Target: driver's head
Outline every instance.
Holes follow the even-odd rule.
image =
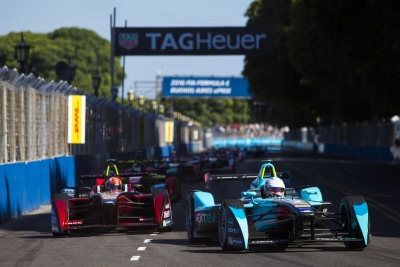
[[[122,182],[120,178],[115,177],[111,177],[105,182],[105,186],[106,190],[115,191],[120,191],[122,188]]]
[[[264,195],[267,197],[283,197],[284,195],[285,189],[285,185],[282,179],[281,179],[277,177],[270,177],[272,178],[268,178],[264,185],[263,189],[264,191]]]

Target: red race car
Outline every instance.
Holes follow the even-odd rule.
[[[109,159],[107,167],[103,175],[81,175],[81,183],[83,184],[94,180],[94,184],[90,187],[84,186],[79,189],[73,188],[66,188],[62,190],[61,194],[54,194],[52,202],[51,217],[52,230],[53,236],[67,236],[74,230],[92,228],[113,228],[122,227],[127,228],[152,227],[156,230],[161,231],[172,231],[172,213],[170,196],[165,183],[153,184],[142,178],[153,175],[151,173],[133,170],[130,172],[119,173],[114,159]]]

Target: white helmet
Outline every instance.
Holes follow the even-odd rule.
[[[270,177],[272,178],[268,178],[263,187],[265,197],[275,197],[273,196],[283,197],[284,195],[285,189],[285,185],[282,179],[281,179],[277,177]]]

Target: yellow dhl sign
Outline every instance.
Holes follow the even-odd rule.
[[[86,100],[86,96],[78,95],[70,95],[68,98],[68,143],[73,144],[85,144],[85,122]]]

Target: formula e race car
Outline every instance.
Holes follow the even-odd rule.
[[[236,171],[236,158],[233,152],[229,150],[219,149],[218,150],[214,150],[205,155],[203,155],[202,165],[202,169],[204,173],[235,173]]]
[[[127,228],[150,227],[160,231],[168,231],[172,230],[172,213],[170,195],[166,187],[165,183],[155,184],[149,182],[149,180],[142,180],[142,176],[148,176],[148,172],[135,172],[135,171],[119,174],[118,169],[114,164],[115,160],[108,160],[108,164],[104,175],[81,175],[81,183],[93,182],[91,187],[83,186],[79,189],[75,188],[68,188],[62,189],[61,194],[54,194],[52,199],[51,218],[52,230],[53,236],[67,236],[74,230],[92,228],[116,228],[120,227]]]
[[[150,159],[143,159],[140,153],[135,156],[134,160],[118,161],[119,166],[125,167],[124,173],[122,174],[122,178],[129,177],[130,183],[136,187],[142,187],[140,191],[143,192],[150,192],[151,186],[156,184],[160,187],[167,189],[170,195],[172,201],[176,201],[180,199],[182,194],[181,193],[182,174],[178,165],[170,164],[164,160]]]
[[[322,194],[318,187],[305,186],[296,188],[286,188],[283,196],[267,198],[262,192],[263,186],[267,179],[278,176],[272,164],[268,162],[263,164],[258,175],[251,184],[250,190],[241,193],[241,198],[223,200],[221,204],[215,204],[213,195],[209,192],[197,191],[190,191],[187,196],[186,207],[186,228],[188,240],[192,242],[202,239],[218,239],[223,250],[244,250],[249,249],[249,245],[258,244],[273,244],[283,247],[293,244],[303,245],[309,243],[343,242],[346,248],[364,249],[370,242],[370,222],[367,204],[362,196],[346,196],[341,200],[338,212],[331,212],[327,210],[331,203],[323,200]],[[330,229],[328,225],[334,225]]]

